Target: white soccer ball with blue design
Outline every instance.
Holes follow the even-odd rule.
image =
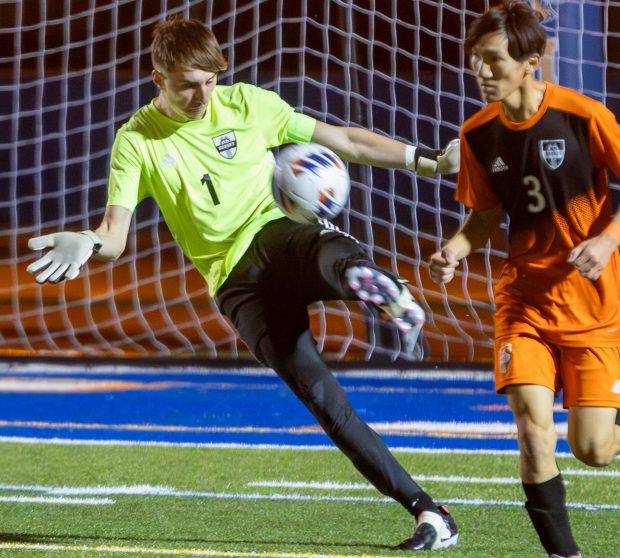
[[[276,163],[272,183],[273,196],[277,204],[290,219],[302,223],[315,223],[319,219],[331,220],[339,214],[347,203],[350,191],[350,181],[347,169],[340,157],[328,148],[314,143],[308,144],[295,144],[282,149],[276,158]]]

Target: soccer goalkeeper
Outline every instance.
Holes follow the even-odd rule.
[[[418,332],[425,316],[399,278],[373,264],[355,238],[319,224],[297,224],[285,217],[272,201],[271,182],[274,160],[271,149],[282,144],[316,142],[327,146],[349,161],[414,170],[423,175],[458,171],[459,155],[458,143],[450,143],[444,152],[426,151],[362,129],[332,126],[295,111],[276,94],[244,83],[227,86],[217,85],[218,73],[227,69],[227,63],[213,33],[197,20],[171,19],[157,25],[152,46],[153,80],[159,91],[156,99],[136,112],[119,131],[112,149],[107,206],[101,225],[94,231],[61,232],[29,240],[30,249],[48,251],[28,267],[40,284],[75,278],[91,256],[107,261],[116,260],[124,251],[133,212],[140,200],[149,196],[155,199],[174,238],[205,279],[223,314],[229,317],[256,358],[273,369],[311,411],[330,438],[376,488],[402,504],[417,519],[413,535],[401,545],[412,550],[443,548],[457,543],[457,527],[445,507],[437,505],[394,458],[382,440],[356,415],[339,383],[321,359],[310,331],[307,304],[324,299],[365,299],[369,297],[404,330]]]
[[[430,261],[431,277],[440,284],[452,279],[459,261],[497,232],[505,212],[509,217],[509,253],[495,289],[495,377],[497,391],[506,394],[516,422],[520,452],[520,467],[527,512],[545,550],[551,558],[575,558],[581,555],[570,528],[566,507],[564,483],[555,459],[554,403],[556,394],[563,388],[563,406],[568,409],[568,441],[575,456],[588,465],[600,467],[610,464],[620,451],[620,427],[617,423],[620,404],[620,209],[613,213],[607,168],[620,178],[620,128],[613,114],[605,106],[574,91],[535,78],[545,48],[546,36],[538,13],[528,2],[505,0],[472,22],[465,45],[484,100],[490,103],[464,123],[461,129],[462,164],[457,183],[456,198],[472,210],[461,229]]]

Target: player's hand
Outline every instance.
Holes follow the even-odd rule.
[[[458,173],[460,166],[460,139],[457,138],[450,141],[437,157],[437,173],[444,174],[453,174]]]
[[[433,176],[437,174],[453,174],[458,172],[460,164],[460,141],[458,138],[450,141],[443,150],[436,151],[418,147],[415,154],[415,163],[414,167],[417,174],[421,176]]]
[[[618,245],[613,237],[604,232],[603,233],[582,242],[571,251],[566,261],[572,264],[583,277],[592,280],[598,279],[608,263],[613,252],[618,249]]]
[[[445,248],[440,251],[432,255],[429,262],[429,271],[432,281],[438,284],[443,284],[449,282],[454,278],[456,267],[458,267],[459,263],[454,254],[450,249]]]
[[[60,232],[29,239],[28,246],[31,250],[41,250],[47,248],[52,248],[40,258],[27,267],[27,271],[36,275],[36,281],[41,284],[46,282],[57,283],[66,279],[73,279],[78,276],[81,268],[93,254],[95,241],[85,234],[76,232]]]

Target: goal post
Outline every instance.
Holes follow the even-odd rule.
[[[250,356],[231,326],[219,313],[202,278],[176,246],[153,202],[146,200],[137,209],[125,253],[114,265],[91,261],[78,279],[58,285],[39,286],[24,269],[36,256],[27,249],[27,238],[58,230],[81,230],[98,226],[104,211],[110,150],[117,129],[141,106],[157,94],[151,80],[149,45],[154,24],[173,14],[197,18],[211,26],[229,59],[229,70],[219,77],[222,84],[244,81],[275,90],[295,108],[329,123],[365,127],[404,141],[437,148],[457,136],[460,123],[482,106],[462,50],[467,22],[487,8],[489,1],[335,0],[231,0],[222,3],[199,0],[21,0],[0,2],[0,210],[4,225],[0,233],[0,356],[183,357],[234,359]],[[467,211],[453,200],[455,176],[422,179],[408,172],[351,165],[352,189],[350,204],[335,223],[358,238],[377,262],[406,278],[429,318],[424,330],[428,361],[488,362],[492,357],[493,313],[493,282],[504,255],[502,248],[489,246],[470,257],[449,286],[440,288],[429,281],[426,261],[462,223]],[[604,101],[619,115],[620,3],[594,0],[540,2],[550,11],[546,25],[555,46],[549,66],[559,81]],[[387,362],[419,359],[391,325],[362,303],[326,302],[310,306],[311,322],[320,349],[331,360],[379,360]]]

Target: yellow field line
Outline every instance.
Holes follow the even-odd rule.
[[[228,551],[212,549],[178,548],[165,548],[101,545],[97,546],[31,543],[18,543],[4,542],[0,544],[0,549],[14,550],[49,551],[66,552],[70,551],[81,552],[131,554],[155,555],[190,556],[204,556],[222,558],[246,557],[251,558],[395,558],[392,556],[386,556],[362,554],[355,554],[351,555],[293,552]],[[433,556],[433,558],[443,558],[440,556]],[[415,558],[410,553],[409,558]]]

